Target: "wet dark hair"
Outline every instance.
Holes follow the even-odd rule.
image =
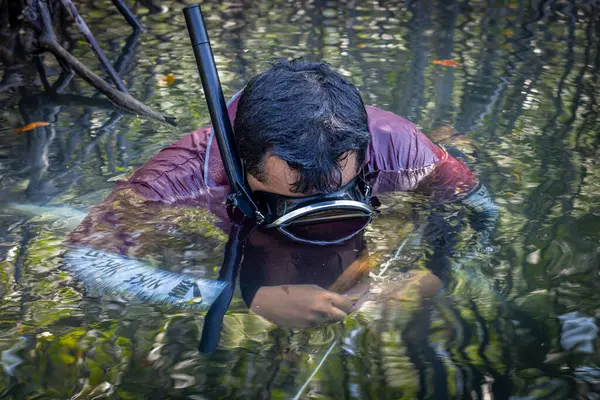
[[[298,178],[291,190],[296,193],[309,193],[313,191],[323,193],[334,191],[342,185],[340,158],[352,152],[356,152],[359,170],[362,166],[369,142],[368,119],[364,104],[358,91],[350,82],[324,62],[313,62],[277,59],[272,61],[269,69],[253,78],[246,86],[239,100],[235,122],[235,137],[247,172],[265,184],[264,162],[267,156],[276,156],[286,161],[289,166],[298,172]]]

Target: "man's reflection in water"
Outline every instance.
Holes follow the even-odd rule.
[[[485,392],[497,398],[507,398],[514,389],[507,360],[501,350],[505,343],[491,340],[496,335],[511,337],[516,333],[508,325],[501,329],[498,320],[491,322],[486,319],[474,301],[439,297],[433,298],[447,281],[454,248],[458,239],[454,236],[461,226],[456,219],[464,219],[464,215],[455,215],[454,221],[442,210],[429,216],[426,225],[411,234],[421,234],[420,253],[406,261],[402,267],[399,263],[389,265],[384,281],[373,278],[382,269],[380,264],[369,270],[367,242],[362,232],[346,242],[338,245],[322,246],[295,243],[270,231],[255,230],[248,237],[240,272],[240,284],[242,296],[250,309],[281,327],[303,328],[335,322],[344,318],[349,312],[374,313],[379,315],[366,315],[367,319],[377,322],[364,324],[344,334],[345,352],[349,360],[371,358],[378,354],[391,364],[386,364],[386,371],[391,373],[395,368],[418,381],[420,398],[448,398],[458,394],[471,395],[475,398],[485,398]],[[533,329],[531,318],[519,313],[520,329]],[[476,356],[466,354],[465,349],[478,334]],[[527,341],[532,358],[538,354],[536,344]],[[348,286],[341,297],[329,289]],[[289,368],[300,367],[300,362],[289,359]],[[476,315],[476,322],[464,318],[463,313]],[[361,307],[369,301],[376,307]],[[418,257],[424,258],[424,263],[415,263]],[[528,360],[525,364],[531,365],[539,361]],[[514,318],[516,309],[509,312]],[[453,380],[456,386],[448,384]]]
[[[441,281],[428,270],[417,270],[410,266],[401,271],[389,271],[388,279],[374,279],[370,276],[378,258],[369,255],[363,230],[341,244],[322,246],[295,242],[276,232],[257,229],[248,236],[240,272],[240,286],[243,299],[251,310],[282,327],[303,328],[340,321],[352,311],[356,310],[367,300],[387,301],[418,297],[431,297],[442,287]],[[334,231],[333,226],[314,225],[315,235],[322,236],[326,230]]]
[[[243,297],[247,305],[258,314],[281,326],[303,328],[314,325],[341,320],[349,313],[352,306],[351,300],[346,296],[327,290],[342,274],[365,250],[366,246],[362,232],[342,244],[321,246],[292,242],[284,236],[272,231],[254,230],[246,241],[246,249],[240,272],[240,285]]]

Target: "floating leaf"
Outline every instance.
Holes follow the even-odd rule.
[[[32,130],[36,128],[49,125],[50,124],[48,122],[40,121],[37,122],[33,122],[26,125],[20,128],[15,129],[15,133],[20,133]]]
[[[167,86],[168,86],[172,85],[175,81],[176,78],[175,78],[174,74],[170,73],[161,78],[161,81]]]
[[[447,59],[444,59],[440,60],[433,60],[433,62],[432,63],[436,65],[440,65],[448,67],[457,67],[461,65],[461,64],[455,61]]]

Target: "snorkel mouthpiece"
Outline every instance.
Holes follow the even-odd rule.
[[[183,12],[185,17],[187,27],[193,49],[207,104],[220,153],[228,179],[231,190],[231,194],[227,197],[227,204],[239,208],[243,214],[256,220],[260,223],[263,218],[250,196],[250,191],[244,174],[227,109],[212,50],[202,14],[200,5],[192,5],[184,8]]]

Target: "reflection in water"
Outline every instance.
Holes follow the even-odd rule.
[[[448,275],[444,295],[420,302],[410,298],[360,312],[340,324],[298,332],[277,329],[249,312],[237,293],[224,320],[220,349],[210,356],[197,353],[204,314],[140,303],[86,296],[82,284],[61,269],[62,240],[69,229],[55,219],[3,207],[0,217],[0,348],[2,363],[0,393],[11,398],[45,396],[91,398],[107,392],[123,398],[173,397],[240,398],[294,397],[334,340],[338,342],[303,394],[333,398],[487,398],[573,398],[599,390],[598,353],[590,339],[598,309],[600,220],[600,182],[597,96],[600,28],[597,7],[590,2],[463,1],[347,2],[297,1],[210,2],[204,6],[226,94],[233,94],[273,56],[289,57],[306,55],[331,62],[358,86],[366,102],[406,116],[428,132],[441,123],[452,125],[478,143],[477,149],[456,142],[471,163],[502,207],[500,223],[487,249]],[[136,11],[147,30],[137,37],[108,1],[89,1],[78,7],[132,94],[153,107],[178,118],[180,131],[122,114],[77,79],[61,74],[52,58],[41,56],[54,94],[33,85],[0,93],[3,126],[0,132],[0,201],[39,205],[67,205],[83,211],[102,200],[118,178],[127,176],[161,148],[209,121],[180,11],[184,2],[143,3]],[[142,212],[132,227],[152,239],[138,252],[153,264],[211,279],[221,264],[225,235],[202,213],[156,230]],[[390,255],[418,221],[427,221],[428,213],[414,197],[404,194],[385,200],[382,214],[364,234],[367,249]],[[74,55],[97,65],[86,47],[72,42]],[[12,129],[38,120],[51,123],[16,135]],[[461,64],[455,68],[431,64],[434,59],[452,59]],[[398,268],[421,266],[428,258],[410,258]],[[583,329],[575,330],[565,321],[573,317]]]

